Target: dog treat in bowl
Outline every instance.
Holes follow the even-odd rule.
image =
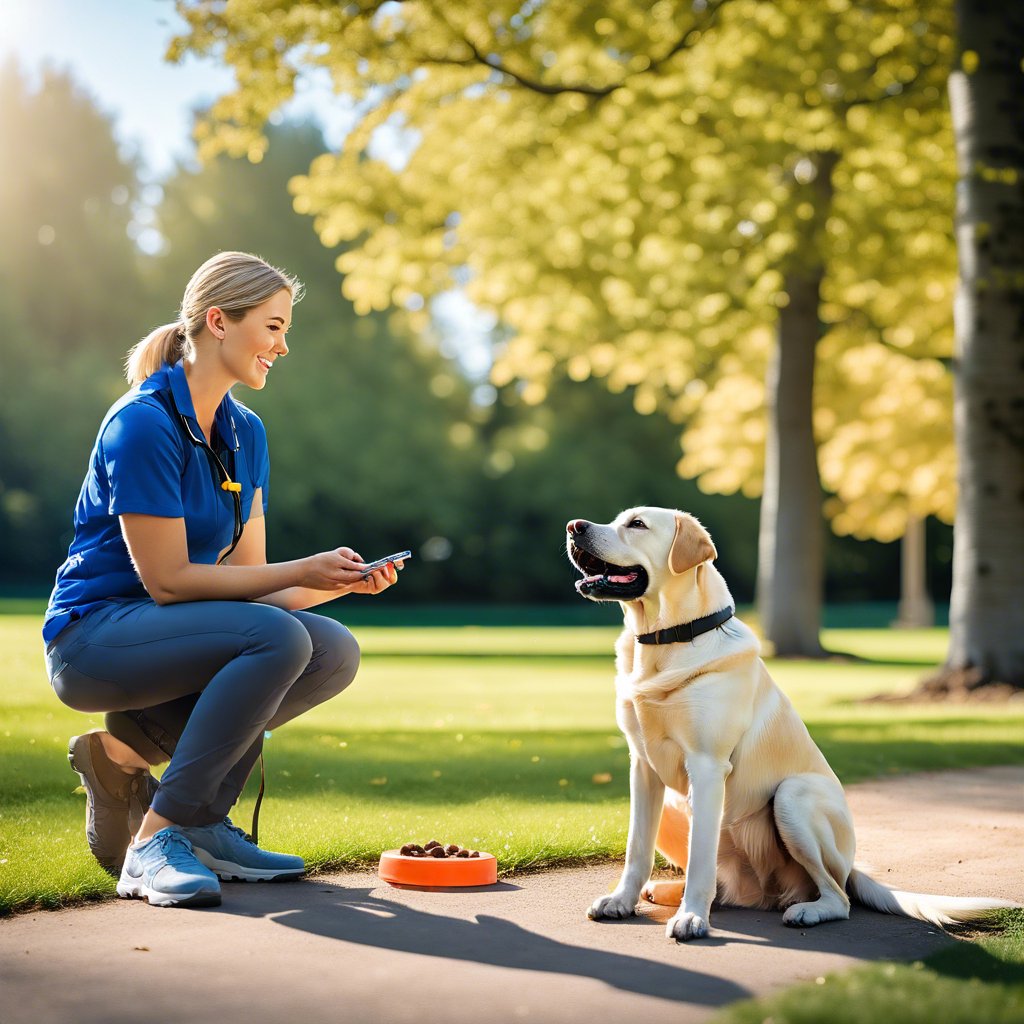
[[[381,878],[391,884],[444,888],[495,884],[497,880],[497,862],[493,855],[462,847],[456,843],[443,844],[434,838],[422,845],[412,842],[404,843],[400,849],[387,851],[381,856],[378,872]]]
[[[434,838],[422,845],[412,842],[404,844],[400,849],[399,853],[403,856],[418,857],[428,856],[438,859],[454,857],[465,858],[476,858],[480,856],[479,851],[472,851],[468,848],[464,848],[455,843],[443,844]]]

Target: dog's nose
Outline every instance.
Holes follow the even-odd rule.
[[[570,521],[567,525],[567,532],[571,535],[580,535],[586,532],[587,529],[590,524],[586,520],[577,519]]]

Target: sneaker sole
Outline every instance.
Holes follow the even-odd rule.
[[[282,871],[278,870],[247,868],[233,862],[216,859],[209,855],[206,851],[196,847],[194,853],[201,863],[216,874],[223,881],[258,882],[281,882],[299,879],[305,872],[305,868]]]
[[[213,890],[199,890],[192,894],[166,894],[151,889],[141,882],[135,883],[118,882],[117,893],[119,897],[127,899],[141,899],[154,906],[165,907],[187,907],[194,908],[219,906],[222,901],[221,892]]]

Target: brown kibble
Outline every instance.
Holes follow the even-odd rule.
[[[400,850],[400,854],[406,856],[410,854],[412,850],[411,844],[404,844]]]
[[[478,858],[481,856],[480,855],[479,851],[472,851],[469,855],[470,858]]]
[[[446,858],[447,856],[444,848],[438,844],[429,851],[431,856],[437,858]]]
[[[470,858],[470,852],[466,849],[462,849],[457,852],[456,856],[460,858]]]
[[[428,841],[424,846],[423,849],[428,851],[436,847],[440,847],[441,845],[436,839]]]
[[[460,847],[456,844],[451,844],[444,848],[447,855],[457,855],[460,851]]]

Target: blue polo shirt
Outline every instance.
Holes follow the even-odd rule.
[[[190,440],[170,401],[171,394],[179,412],[189,419],[196,436],[202,438],[182,362],[165,365],[113,405],[101,423],[74,513],[75,535],[66,561],[60,566],[44,619],[43,638],[48,644],[67,624],[109,599],[147,597],[147,593],[132,564],[120,527],[118,515],[136,513],[185,520],[189,561],[214,565],[221,551],[231,544],[235,519],[233,496],[223,489],[207,452]],[[264,426],[256,414],[227,394],[215,414],[212,444],[234,481],[239,482],[243,524],[249,517],[255,489],[262,488],[263,509],[267,508],[269,489],[269,457]]]

